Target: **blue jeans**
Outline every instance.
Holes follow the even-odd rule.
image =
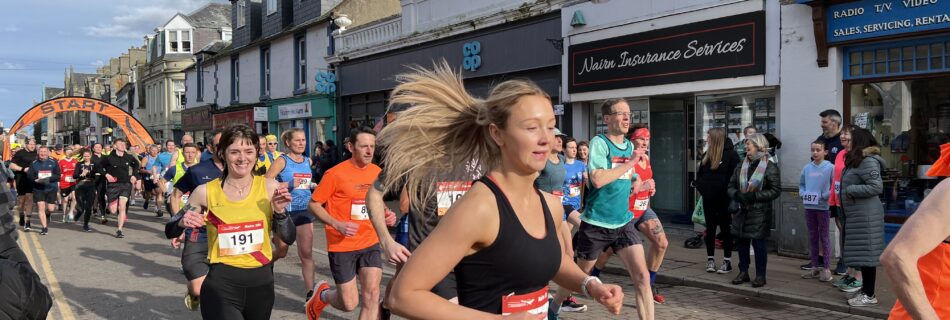
[[[755,256],[755,262],[756,276],[766,277],[768,249],[767,251],[767,239],[758,239],[738,238],[738,239],[739,269],[742,272],[748,272],[750,261],[750,245],[752,246]]]

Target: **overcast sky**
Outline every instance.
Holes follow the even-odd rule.
[[[0,11],[0,65],[0,120],[8,129],[28,109],[42,100],[42,89],[44,85],[50,87],[63,87],[64,71],[72,64],[77,72],[93,73],[96,67],[127,51],[130,47],[142,45],[144,36],[173,17],[176,12],[189,13],[212,1],[202,0],[32,0],[28,1],[17,1]],[[214,0],[226,4],[227,0]]]

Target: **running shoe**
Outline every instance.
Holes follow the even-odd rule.
[[[820,271],[819,281],[824,282],[828,282],[832,280],[833,278],[830,269],[826,268],[822,268],[821,273]]]
[[[200,301],[198,297],[193,296],[189,294],[191,293],[187,293],[184,299],[185,307],[191,311],[196,311],[198,310]]]
[[[811,262],[804,264],[799,267],[803,270],[813,270],[814,268],[811,263]]]
[[[651,286],[654,302],[657,304],[664,304],[666,300],[664,295],[658,293],[658,291],[655,285]]]
[[[84,225],[82,229],[85,232],[92,232],[91,228],[88,225]]]
[[[149,205],[149,201],[147,199],[143,204],[143,210],[147,210]],[[134,200],[129,200],[131,201],[131,205],[135,205]]]
[[[832,282],[832,285],[839,288],[844,285],[850,282],[854,278],[849,275],[845,275],[840,278],[839,279]]]
[[[305,300],[309,301],[312,296],[313,296],[314,292],[313,290],[310,290],[306,293]]]
[[[848,304],[853,307],[863,307],[877,305],[879,301],[874,297],[870,297],[862,292],[858,295],[853,298],[848,300]]]
[[[47,235],[48,233],[48,228],[44,227],[41,230],[40,235]]]
[[[21,212],[19,215],[19,225],[20,227],[24,227],[25,225],[25,217],[23,213]]]
[[[715,261],[712,259],[708,259],[706,265],[706,272],[712,273],[716,272],[716,268]]]
[[[817,269],[811,269],[810,271],[806,273],[801,276],[802,279],[816,279],[820,277],[822,272]]]
[[[840,290],[844,292],[853,292],[861,290],[863,286],[863,281],[852,278],[853,280],[848,283],[843,285],[839,287]]]
[[[118,238],[124,238],[124,235],[122,231],[121,230],[117,230],[115,237]]]
[[[156,213],[156,217],[159,218],[163,217],[164,213],[160,210],[157,210]]]
[[[24,231],[28,231],[27,232],[31,231],[31,225],[29,221],[28,220],[25,224],[24,229]]]
[[[320,319],[320,315],[328,303],[322,300],[320,296],[322,292],[330,288],[328,284],[325,280],[322,280],[316,284],[313,290],[314,292],[310,299],[307,300],[305,305],[307,316],[309,320],[316,320]]]
[[[65,213],[63,213],[62,223],[67,223],[67,221],[68,215]]]
[[[850,300],[862,294],[863,294],[863,290],[861,290],[857,291],[848,293],[845,293],[846,300]]]
[[[722,274],[727,274],[731,272],[733,270],[731,266],[731,261],[727,260],[724,260],[722,264],[718,270],[717,269],[717,273]]]
[[[574,297],[571,296],[561,303],[560,310],[562,312],[583,312],[587,311],[588,307],[586,305],[578,303]]]

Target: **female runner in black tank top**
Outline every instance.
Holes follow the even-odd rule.
[[[619,313],[623,296],[620,286],[603,284],[597,279],[586,275],[562,250],[563,242],[558,235],[563,209],[557,197],[539,191],[532,186],[538,171],[543,169],[553,142],[555,119],[549,97],[533,83],[515,80],[502,83],[495,88],[487,101],[476,100],[467,94],[459,77],[445,63],[433,71],[420,70],[403,78],[404,83],[395,89],[391,103],[412,105],[380,133],[380,145],[388,150],[384,164],[389,170],[406,174],[383,177],[383,186],[388,189],[399,183],[424,186],[427,178],[450,170],[457,164],[475,158],[486,164],[488,175],[474,184],[468,192],[453,204],[436,228],[416,250],[395,280],[388,300],[394,314],[414,319],[464,319],[485,318],[510,310],[514,318],[539,318],[523,311],[547,312],[547,292],[545,288],[551,280],[574,291],[588,293],[615,314]],[[455,305],[431,292],[432,287],[454,268],[457,276],[460,305]],[[409,195],[433,196],[431,189]]]

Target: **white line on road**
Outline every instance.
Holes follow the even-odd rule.
[[[57,279],[52,270],[51,266],[43,248],[37,239],[36,234],[32,232],[28,232],[24,234],[33,241],[33,245],[36,249],[36,253],[41,264],[48,283],[49,284],[50,292],[60,312],[60,314],[64,320],[74,320],[75,317],[60,287]],[[31,259],[31,264],[33,263]]]

